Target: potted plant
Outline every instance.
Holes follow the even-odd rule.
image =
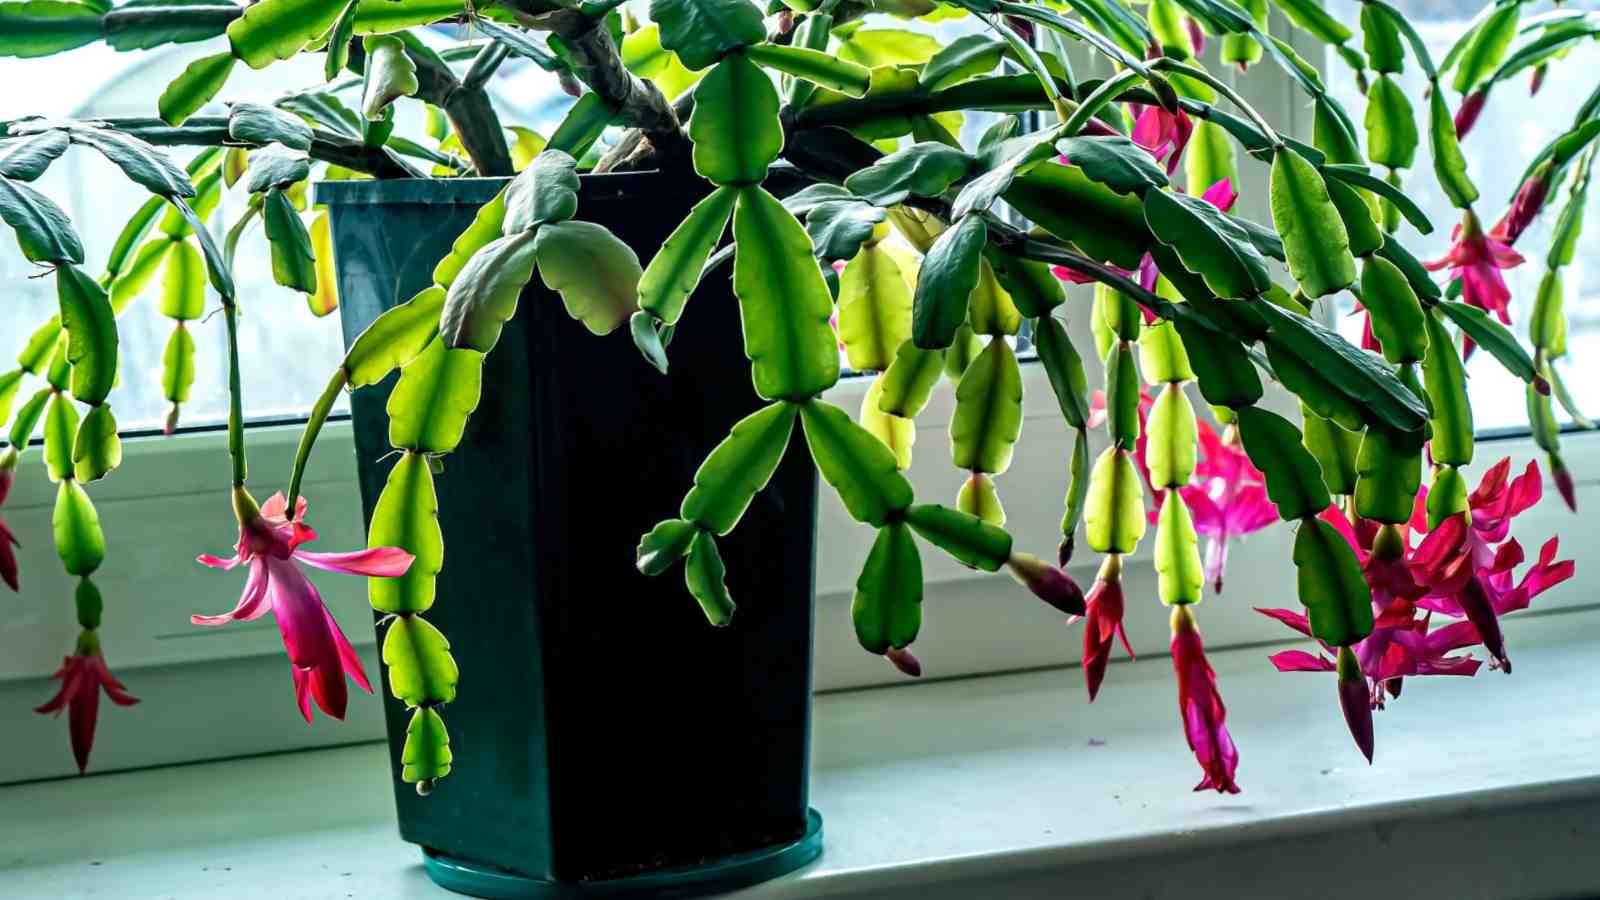
[[[1482,642],[1497,667],[1511,670],[1498,618],[1571,573],[1552,541],[1520,583],[1504,524],[1538,495],[1538,468],[1511,482],[1500,466],[1469,496],[1462,474],[1474,442],[1462,355],[1480,347],[1528,383],[1530,420],[1570,505],[1550,401],[1564,335],[1558,288],[1541,291],[1527,352],[1502,322],[1509,244],[1570,177],[1550,266],[1570,262],[1597,136],[1592,104],[1533,161],[1504,220],[1486,231],[1458,141],[1495,82],[1550,61],[1582,35],[1552,18],[1512,53],[1518,4],[1494,6],[1439,67],[1403,16],[1379,0],[1363,4],[1361,41],[1310,3],[1281,7],[1370,80],[1366,154],[1349,115],[1294,50],[1266,33],[1266,5],[1225,0],[1153,0],[1142,17],[1117,0],[792,2],[763,9],[746,0],[653,0],[643,21],[612,0],[512,0],[483,6],[415,0],[264,0],[251,6],[61,1],[0,6],[0,54],[44,55],[99,40],[127,49],[227,35],[227,50],[194,61],[156,100],[160,119],[6,122],[0,147],[0,211],[28,258],[54,270],[61,312],[27,340],[17,370],[0,379],[0,406],[11,419],[3,488],[42,422],[44,471],[60,484],[53,531],[84,630],[46,712],[70,707],[80,768],[86,764],[100,686],[119,704],[134,700],[106,668],[97,637],[102,600],[91,578],[106,549],[87,489],[121,462],[109,395],[119,360],[116,315],[161,270],[160,310],[175,320],[163,381],[175,418],[193,379],[191,322],[217,297],[229,333],[231,501],[240,525],[237,556],[200,562],[250,571],[239,607],[198,625],[276,614],[301,710],[343,715],[349,679],[370,682],[298,564],[366,575],[380,633],[402,835],[423,845],[436,881],[485,896],[533,895],[567,886],[648,896],[728,888],[794,869],[820,852],[820,819],[806,803],[815,475],[875,534],[851,610],[862,647],[916,676],[922,542],[980,571],[1007,570],[1055,610],[1084,619],[1084,667],[1092,698],[1122,624],[1121,564],[1152,524],[1185,733],[1209,789],[1235,793],[1237,756],[1193,612],[1208,582],[1219,588],[1229,539],[1279,519],[1294,524],[1300,610],[1268,610],[1328,651],[1280,653],[1279,668],[1332,671],[1356,745],[1373,755],[1371,709],[1411,676],[1477,668],[1455,650]],[[284,494],[258,504],[247,483],[232,259],[252,221],[264,225],[275,279],[325,314],[340,306],[348,350],[311,415]],[[1061,569],[1013,547],[997,485],[1020,434],[1022,382],[1015,337],[1026,329],[1075,438],[1057,562],[1065,566],[1078,534],[1105,561],[1087,598]],[[124,229],[98,279],[64,213],[29,183],[74,144],[103,154],[154,195]],[[370,546],[350,553],[313,553],[299,479],[333,403],[350,389]],[[1418,144],[1417,116],[1392,76],[1408,59],[1427,74],[1433,176],[1464,215],[1450,257],[1426,266],[1403,247],[1402,230],[1434,228],[1400,186]],[[1285,136],[1197,60],[1206,34],[1240,67],[1268,56],[1314,103],[1312,143]],[[913,419],[942,375],[956,384],[951,456],[967,478],[952,506],[918,500],[905,476]],[[529,58],[579,97],[549,138],[504,128],[484,87],[510,56]],[[199,117],[238,62],[257,69],[304,52],[324,54],[328,84]],[[1095,284],[1091,315],[1106,388],[1096,396],[1062,323],[1068,282]],[[1313,317],[1313,303],[1349,290],[1367,311],[1370,338],[1355,347]],[[1270,167],[1271,224],[1231,215],[1239,162]],[[904,39],[874,18],[967,19],[977,31],[950,41]],[[848,366],[876,376],[857,417],[822,398],[840,376]],[[219,244],[207,227],[221,191],[242,184],[251,204]],[[440,54],[412,32],[440,22],[489,39]],[[1075,79],[1063,38],[1112,61],[1111,77]],[[1264,374],[1299,398],[1303,425],[1263,408]],[[423,103],[435,144],[395,131],[395,105]],[[962,143],[954,113],[1002,113],[977,141]],[[1465,104],[1452,122],[1441,81],[1452,66]],[[303,222],[304,184],[319,174],[317,219]],[[1193,381],[1222,431],[1198,417],[1185,386]],[[1087,433],[1103,423],[1111,443],[1091,461]],[[204,148],[181,168],[159,146]]]

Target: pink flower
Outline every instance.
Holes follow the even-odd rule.
[[[1120,639],[1130,658],[1134,656],[1123,625],[1124,599],[1119,571],[1108,576],[1104,569],[1087,596],[1086,605],[1082,663],[1089,697],[1093,703],[1104,677],[1112,650],[1114,639]]]
[[[1424,264],[1430,272],[1450,267],[1450,278],[1462,280],[1462,299],[1469,304],[1497,315],[1504,324],[1511,324],[1507,306],[1511,295],[1499,270],[1513,268],[1525,260],[1506,243],[1484,233],[1475,214],[1469,208],[1453,234],[1454,244],[1444,258]],[[1472,344],[1468,340],[1464,354],[1470,355]]]
[[[19,570],[14,548],[20,544],[3,519],[0,519],[0,578],[14,591],[19,591]],[[15,448],[7,448],[0,456],[0,506],[3,506],[13,483],[18,454]]]
[[[1279,519],[1276,507],[1267,498],[1263,473],[1252,464],[1241,446],[1222,440],[1207,423],[1201,422],[1198,433],[1202,454],[1192,483],[1180,489],[1179,493],[1192,515],[1196,532],[1208,538],[1205,560],[1205,578],[1221,593],[1230,540],[1261,530]]]
[[[139,703],[138,699],[128,694],[124,685],[111,674],[100,652],[98,639],[93,630],[84,630],[80,636],[74,654],[65,657],[61,667],[52,677],[61,681],[60,689],[51,700],[35,709],[38,714],[59,714],[64,708],[68,710],[70,740],[74,756],[81,775],[86,771],[95,736],[101,689],[116,705],[129,706]]]
[[[1232,185],[1231,178],[1224,177],[1211,185],[1200,195],[1202,199],[1224,212],[1229,212],[1234,207],[1239,195]]]
[[[1181,110],[1174,114],[1158,106],[1135,107],[1137,116],[1131,136],[1132,140],[1152,155],[1158,161],[1164,161],[1169,175],[1174,172],[1193,130],[1193,124],[1185,111]]]
[[[1221,793],[1240,793],[1235,778],[1239,755],[1225,724],[1226,710],[1217,688],[1215,673],[1206,659],[1200,633],[1187,605],[1174,606],[1171,618],[1172,637],[1171,652],[1179,690],[1179,706],[1187,741],[1205,774],[1195,791],[1211,789]]]
[[[1551,187],[1551,165],[1547,162],[1542,165],[1522,183],[1509,209],[1489,233],[1490,239],[1502,242],[1507,245],[1514,244],[1523,232],[1542,209]]]
[[[1487,87],[1474,92],[1465,97],[1454,118],[1454,125],[1456,133],[1458,139],[1464,139],[1470,131],[1477,120],[1487,100]]]
[[[1340,647],[1337,657],[1338,691],[1341,708],[1348,727],[1356,744],[1370,764],[1374,753],[1374,734],[1372,714],[1371,691],[1355,657],[1349,647]]]
[[[234,505],[241,524],[236,556],[226,559],[204,554],[197,558],[201,564],[227,570],[247,562],[251,571],[238,605],[229,614],[190,617],[196,625],[221,625],[231,621],[252,621],[270,610],[274,613],[289,658],[297,702],[304,718],[310,723],[312,699],[324,713],[339,720],[344,717],[348,697],[344,677],[348,674],[363,690],[373,692],[359,658],[322,601],[320,594],[295,562],[332,571],[376,577],[393,577],[405,574],[414,557],[401,548],[385,547],[342,553],[317,553],[297,549],[317,536],[303,521],[307,503],[301,496],[293,520],[285,516],[286,501],[280,492],[258,508],[244,488],[235,488]]]

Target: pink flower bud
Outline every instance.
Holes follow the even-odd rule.
[[[1571,474],[1560,457],[1552,455],[1550,461],[1551,477],[1564,501],[1571,511],[1577,512],[1574,480]]]
[[[1541,88],[1548,68],[1547,64],[1539,64],[1533,71],[1530,77],[1529,84],[1529,97],[1535,96]]]
[[[911,677],[920,677],[922,673],[921,664],[917,657],[907,649],[901,648],[889,648],[884,655],[900,672]]]
[[[1487,98],[1487,88],[1473,92],[1464,99],[1454,118],[1454,125],[1458,139],[1464,139],[1470,131],[1481,113]]]
[[[1356,744],[1370,764],[1374,754],[1374,736],[1370,688],[1350,647],[1339,647],[1337,666],[1339,699],[1347,725]]]
[[[1039,598],[1054,608],[1069,615],[1083,615],[1086,609],[1084,594],[1078,585],[1063,571],[1030,554],[1014,552],[1007,563],[1008,569],[1017,581],[1027,587]]]

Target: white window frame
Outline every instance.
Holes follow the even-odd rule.
[[[143,703],[135,709],[101,708],[94,772],[372,740],[382,737],[381,696],[354,695],[346,723],[319,717],[307,727],[294,707],[281,642],[271,618],[215,630],[194,628],[187,616],[232,608],[243,579],[205,569],[191,562],[198,552],[227,552],[236,530],[224,496],[227,474],[222,432],[128,440],[122,470],[94,491],[110,550],[97,579],[107,599],[103,632],[108,661]],[[30,711],[54,691],[48,679],[78,632],[71,611],[72,581],[62,573],[49,536],[54,492],[41,476],[35,447],[2,514],[21,538],[22,591],[0,628],[0,731],[9,737],[0,783],[71,774],[65,724]],[[1082,633],[1003,576],[973,572],[931,549],[925,553],[924,626],[916,646],[929,678],[946,678],[1076,664]],[[1040,364],[1024,361],[1024,426],[1014,463],[996,482],[1019,548],[1053,559],[1066,487],[1070,436]],[[867,528],[852,521],[824,486],[817,530],[816,688],[823,692],[890,683],[904,678],[856,644],[848,615],[854,579],[870,544]],[[1232,548],[1225,594],[1207,597],[1197,611],[1209,647],[1282,642],[1293,636],[1251,606],[1295,606],[1289,527],[1280,523],[1239,542]],[[350,424],[328,424],[307,472],[305,494],[312,500],[311,518],[328,550],[364,545]],[[1516,531],[1532,556],[1547,536],[1563,532],[1567,558],[1593,548],[1582,529],[1600,511],[1600,434],[1565,434],[1564,453],[1578,484],[1580,516],[1571,515],[1548,488],[1545,502],[1518,519]],[[948,462],[948,431],[954,391],[943,381],[918,421],[910,480],[923,500],[951,503],[964,476]],[[1128,635],[1139,654],[1164,655],[1167,645],[1166,610],[1158,603],[1148,538],[1125,567]],[[1266,62],[1244,77],[1214,66],[1288,133],[1308,132],[1309,115],[1285,78]],[[313,575],[373,674],[377,673],[376,648],[362,579]],[[299,426],[251,428],[252,484],[270,486],[289,473]],[[1537,610],[1585,608],[1600,588],[1591,560],[1582,558],[1574,580],[1538,600]],[[1481,441],[1469,477],[1509,454],[1518,468],[1543,456],[1525,436]],[[1265,167],[1242,155],[1241,214],[1267,222]],[[1075,287],[1066,306],[1075,340],[1098,381],[1088,333],[1088,290]],[[846,378],[826,398],[855,414],[869,379]],[[1081,547],[1069,570],[1086,587],[1099,564],[1096,555]],[[1080,690],[1080,675],[1063,671],[1062,690]],[[1295,36],[1301,54],[1314,59],[1321,48]],[[1268,404],[1294,409],[1281,393]],[[1263,660],[1262,678],[1277,677]],[[684,615],[698,615],[686,596]]]

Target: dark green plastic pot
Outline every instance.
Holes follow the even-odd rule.
[[[710,627],[676,571],[648,579],[632,565],[637,541],[656,521],[674,516],[698,465],[737,420],[759,407],[743,351],[738,308],[725,268],[709,276],[690,302],[670,347],[670,374],[663,376],[641,359],[625,327],[605,337],[592,336],[535,277],[487,363],[482,400],[457,451],[444,458],[437,484],[446,557],[430,619],[446,633],[460,667],[459,698],[445,710],[455,768],[426,798],[395,780],[400,835],[422,847],[430,876],[450,889],[488,897],[691,896],[764,880],[804,864],[821,852],[820,819],[807,811],[816,475],[804,446],[794,446],[735,532],[718,541],[738,608],[729,628]],[[432,269],[501,180],[338,181],[317,186],[317,201],[330,208],[344,333],[349,342],[378,315],[430,284]],[[695,180],[647,174],[584,176],[578,217],[606,225],[647,261],[698,197]],[[394,377],[351,398],[364,509],[369,518],[391,464],[384,407]],[[389,743],[397,775],[407,712],[390,697],[386,702]]]

